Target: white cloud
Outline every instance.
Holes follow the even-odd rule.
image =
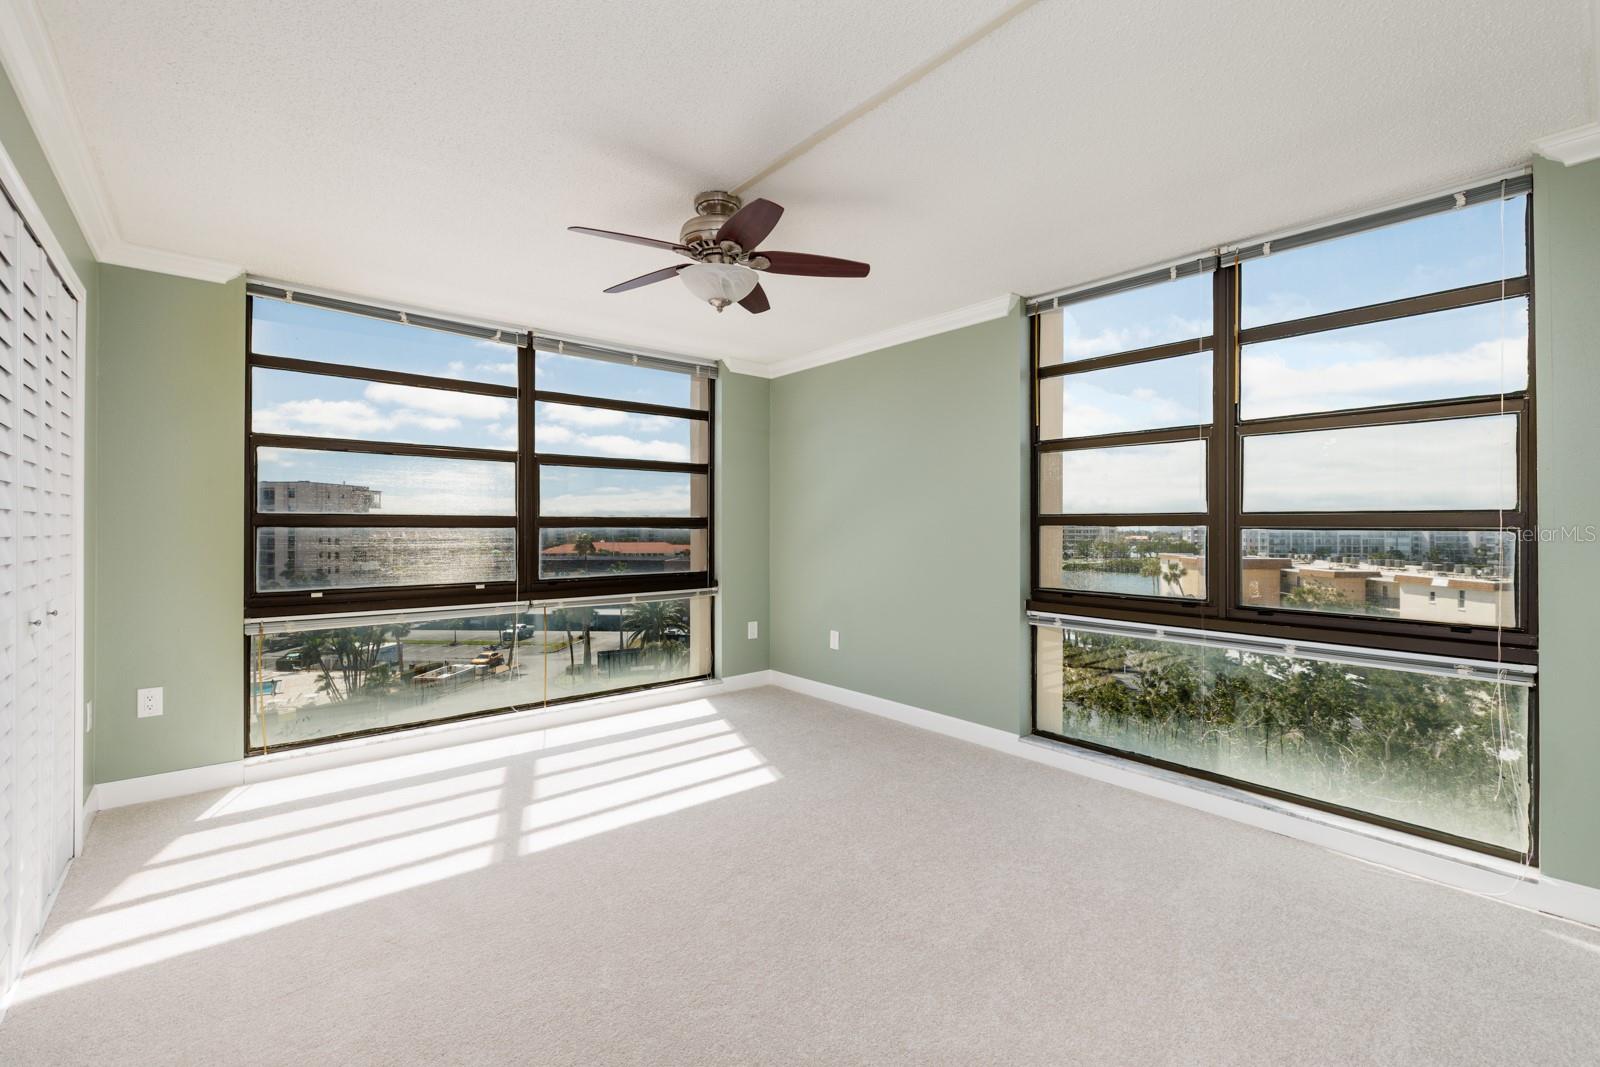
[[[1205,444],[1198,441],[1168,444],[1073,451],[1046,455],[1042,489],[1044,510],[1081,513],[1159,511],[1184,512],[1205,510]],[[1059,476],[1049,477],[1051,468],[1059,463]]]
[[[544,514],[552,516],[567,515],[621,516],[647,515],[658,516],[688,515],[690,500],[688,488],[643,489],[614,488],[556,495],[543,498]]]
[[[547,420],[573,426],[591,427],[617,427],[628,425],[632,416],[625,412],[594,408],[579,407],[562,404],[545,404],[540,407],[540,416]]]
[[[513,417],[515,406],[513,401],[503,398],[374,382],[366,386],[363,392],[364,397],[373,404],[402,406],[413,411],[458,418],[486,420],[498,420]]]
[[[685,445],[663,441],[644,441],[621,435],[582,435],[579,439],[587,449],[604,455],[676,462],[686,462],[690,461],[689,450]]]
[[[370,405],[359,401],[329,401],[314,399],[287,401],[270,408],[258,409],[253,416],[254,429],[268,433],[291,433],[354,437],[380,432],[391,427],[393,423]]]
[[[1247,437],[1244,452],[1244,504],[1249,511],[1315,510],[1401,510],[1514,508],[1517,494],[1515,416],[1494,416],[1423,423]]]
[[[256,410],[253,414],[253,425],[257,432],[355,438],[392,434],[407,427],[417,427],[436,432],[448,431],[460,427],[459,419],[409,410],[383,412],[362,401],[329,401],[313,399],[283,402],[273,407]]]
[[[1245,351],[1242,363],[1242,404],[1245,417],[1252,418],[1458,396],[1514,391],[1526,387],[1527,339],[1526,334],[1482,341],[1462,350],[1428,355],[1398,355],[1386,345],[1358,342],[1316,341]]]
[[[579,439],[579,435],[568,428],[546,423],[538,423],[534,429],[539,451],[549,451],[551,445],[565,445]]]
[[[1212,332],[1210,321],[1173,315],[1123,327],[1107,327],[1092,335],[1081,334],[1072,315],[1064,312],[1063,333],[1063,349],[1066,360],[1070,361],[1143,348],[1176,340],[1204,337]]]
[[[569,453],[678,462],[688,462],[692,459],[688,445],[679,442],[646,440],[621,434],[591,434],[552,423],[541,422],[536,425],[535,434],[540,451],[565,451]]]

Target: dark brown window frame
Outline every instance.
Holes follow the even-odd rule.
[[[1536,382],[1533,190],[1530,181],[1496,198],[1526,194],[1524,275],[1249,328],[1240,328],[1240,255],[1220,255],[1198,269],[1213,269],[1213,333],[1207,336],[1062,364],[1040,365],[1040,314],[1069,304],[1073,298],[1055,298],[1030,319],[1030,594],[1026,609],[1052,615],[1073,615],[1139,624],[1196,627],[1225,633],[1537,666]],[[1240,535],[1245,528],[1505,530],[1535,533],[1518,539],[1515,563],[1517,628],[1467,626],[1239,605]],[[1247,420],[1237,418],[1241,345],[1524,297],[1529,301],[1526,388],[1517,392]],[[1517,414],[1518,508],[1504,511],[1247,513],[1242,510],[1242,440],[1248,436],[1341,426],[1391,425],[1504,412]],[[1208,425],[1052,440],[1040,437],[1040,383],[1054,377],[1169,358],[1195,351],[1208,344],[1213,357],[1213,416]],[[1195,525],[1207,528],[1206,599],[1190,601],[1124,594],[1073,592],[1040,587],[1040,531],[1045,525]],[[1040,514],[1040,458],[1044,452],[1204,438],[1207,450],[1207,509],[1204,513]],[[1037,729],[1037,685],[1030,684],[1030,728],[1036,736],[1517,862],[1539,862],[1539,706],[1537,685],[1530,691],[1528,708],[1529,852],[1525,853],[1175,762]],[[1395,223],[1433,213],[1420,205],[1393,213]],[[1342,232],[1311,231],[1292,243],[1298,247]],[[1037,679],[1037,643],[1029,638],[1030,678]],[[1467,196],[1487,200],[1488,186]],[[1101,289],[1076,299],[1110,294]]]
[[[253,341],[254,301],[274,296],[246,295],[245,456],[245,565],[243,598],[246,618],[339,614],[357,611],[502,604],[515,601],[636,594],[707,588],[714,586],[715,398],[714,378],[707,381],[704,409],[625,401],[537,389],[534,337],[517,349],[518,385],[506,386],[257,353]],[[514,463],[516,511],[511,515],[347,515],[259,511],[257,450],[263,446]],[[513,581],[314,590],[260,591],[256,583],[257,530],[264,527],[355,527],[509,528],[515,530],[517,578]],[[262,433],[253,430],[253,371],[258,368],[293,371],[349,380],[385,383],[510,399],[517,404],[518,445],[511,450]],[[535,407],[542,401],[705,422],[705,462],[680,463],[537,452],[534,427]],[[538,574],[540,530],[584,526],[631,526],[706,530],[706,562],[703,570],[659,574],[540,579]],[[705,515],[690,518],[639,516],[540,516],[538,471],[544,466],[576,466],[622,470],[682,472],[705,477]]]
[[[1238,587],[1241,532],[1248,528],[1485,530],[1536,531],[1532,226],[1531,205],[1525,219],[1528,274],[1250,328],[1239,328],[1240,259],[1224,255],[1212,271],[1213,330],[1209,335],[1061,364],[1040,365],[1040,315],[1031,320],[1031,593],[1028,609],[1155,624],[1204,625],[1223,631],[1425,653],[1537,663],[1537,537],[1519,537],[1514,565],[1517,606],[1517,627],[1472,626],[1242,605]],[[1516,392],[1246,420],[1238,418],[1239,362],[1243,345],[1523,297],[1530,299],[1527,388]],[[1245,437],[1336,428],[1395,425],[1503,413],[1517,415],[1518,506],[1514,509],[1477,511],[1244,512],[1242,502],[1242,454]],[[1063,525],[1188,525],[1207,529],[1205,599],[1184,600],[1127,594],[1064,591],[1040,586],[1040,537],[1042,528]],[[1214,407],[1209,424],[1068,438],[1041,438],[1040,384],[1057,378],[1172,358],[1207,349],[1211,350]],[[1171,513],[1041,513],[1040,458],[1047,453],[1199,440],[1206,443],[1206,511]]]

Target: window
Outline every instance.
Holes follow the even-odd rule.
[[[645,609],[642,599],[711,588],[713,567],[710,507],[714,368],[410,315],[250,283],[248,293],[246,616],[256,620],[320,615],[322,628],[297,625],[274,637],[258,626],[251,633],[251,750],[534,703],[710,673],[710,616],[704,605]],[[441,647],[417,612],[456,610],[456,639]],[[449,692],[472,692],[470,699],[432,700],[444,690],[412,669],[423,663],[451,667]],[[486,624],[507,614],[541,613],[555,600],[566,605],[551,623]],[[377,642],[350,612],[399,612]],[[539,656],[514,658],[504,634],[541,644]],[[534,661],[538,663],[538,697],[528,690]],[[656,621],[635,629],[625,620],[647,615]],[[274,696],[292,693],[292,711]]]
[[[1528,179],[1519,179],[1320,231],[1215,255],[1084,292],[1034,300],[1034,581],[1030,608],[1038,614],[1035,730],[1047,735],[1172,764],[1508,855],[1529,854],[1531,688],[1414,683],[1403,656],[1522,666],[1535,664],[1533,490]],[[1379,764],[1355,756],[1333,773],[1334,752],[1361,753],[1381,721],[1405,735],[1409,764]],[[1515,820],[1466,818],[1486,780],[1514,786]],[[1304,668],[1295,651],[1313,642],[1380,669]],[[1251,651],[1181,651],[1168,644],[1181,629],[1222,643],[1256,641]],[[1397,803],[1376,784],[1389,774],[1437,793]],[[1073,620],[1097,620],[1132,628],[1109,637],[1072,631]]]
[[[1463,675],[1450,669],[1360,665],[1230,646],[1224,641],[1180,642],[1041,625],[1035,630],[1039,666],[1037,728],[1043,732],[1289,796],[1363,813],[1389,823],[1424,827],[1517,854],[1526,849],[1529,782],[1515,771],[1528,759],[1529,689],[1518,674],[1501,681],[1492,672]]]
[[[624,603],[536,604],[496,612],[481,609],[403,613],[377,618],[319,618],[261,626],[247,641],[253,713],[248,722],[250,750],[274,750],[420,724],[505,711],[545,707],[602,693],[642,688],[705,676],[711,671],[710,596],[669,597]]]

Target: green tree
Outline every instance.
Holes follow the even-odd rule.
[[[1162,575],[1162,563],[1158,556],[1151,555],[1143,557],[1140,562],[1140,575],[1152,579],[1152,595],[1160,595],[1160,583]]]
[[[1162,572],[1162,579],[1176,590],[1178,596],[1184,596],[1185,592],[1182,585],[1182,581],[1188,574],[1187,568],[1178,560],[1167,560]]]
[[[592,632],[595,615],[594,609],[586,607],[564,607],[556,611],[553,623],[566,631],[568,643],[569,663],[574,673],[577,668],[574,645],[574,628],[581,631],[581,639],[585,647],[584,668],[586,673],[592,671],[594,662],[593,651]]]
[[[1480,826],[1472,835],[1500,843],[1525,841],[1528,814],[1526,717],[1515,690],[1486,682],[1216,648],[1199,648],[1069,632],[1063,648],[1063,729],[1069,736],[1156,755],[1426,825],[1436,825],[1447,814],[1447,829]]]
[[[1360,607],[1344,592],[1327,584],[1315,582],[1303,582],[1283,596],[1284,603],[1291,606],[1323,610],[1344,608],[1351,609]]]
[[[623,646],[642,649],[650,659],[656,662],[671,662],[688,655],[689,630],[688,605],[684,600],[646,602],[630,606],[625,612],[623,620]]]
[[[385,645],[402,637],[406,630],[405,626],[376,626],[317,631],[308,633],[302,647],[302,659],[315,664],[320,673],[317,689],[334,702],[349,700],[358,692],[376,692],[387,688],[394,681],[394,668],[379,660]]]

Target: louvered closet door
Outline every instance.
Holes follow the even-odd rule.
[[[46,727],[41,707],[38,603],[41,598],[39,558],[39,469],[41,426],[39,396],[44,330],[43,277],[47,269],[41,249],[25,231],[19,234],[19,342],[13,380],[15,387],[13,435],[15,474],[12,505],[14,559],[16,657],[14,670],[17,719],[17,791],[14,815],[17,844],[17,883],[19,932],[24,948],[42,921],[48,891],[46,884],[47,857],[44,802],[48,789],[50,731]]]
[[[51,772],[46,807],[46,882],[50,891],[57,885],[74,853],[74,818],[78,800],[76,795],[75,692],[77,638],[75,553],[77,485],[74,473],[77,301],[52,269],[46,279],[46,338],[41,394],[45,418],[42,481],[45,488],[41,557],[45,575],[40,660],[45,681],[42,689],[44,717],[50,734]]]
[[[0,871],[0,927],[5,934],[0,971],[0,994],[14,981],[23,953],[41,928],[47,905],[73,853],[76,805],[75,686],[76,667],[75,480],[74,476],[77,307],[44,252],[9,205],[3,201],[0,239],[5,310],[0,357],[0,796],[0,833],[8,843]]]
[[[59,882],[73,853],[75,718],[73,711],[76,643],[74,609],[74,479],[72,451],[73,339],[77,331],[75,300],[46,260],[40,291],[43,311],[37,403],[39,423],[36,566],[39,574],[30,631],[34,644],[45,765],[40,797],[44,889],[47,896]]]
[[[19,967],[23,942],[19,917],[19,836],[16,817],[20,790],[15,666],[16,662],[15,527],[14,505],[16,490],[15,420],[16,368],[21,341],[20,314],[20,218],[5,199],[0,197],[0,995],[10,988]]]

